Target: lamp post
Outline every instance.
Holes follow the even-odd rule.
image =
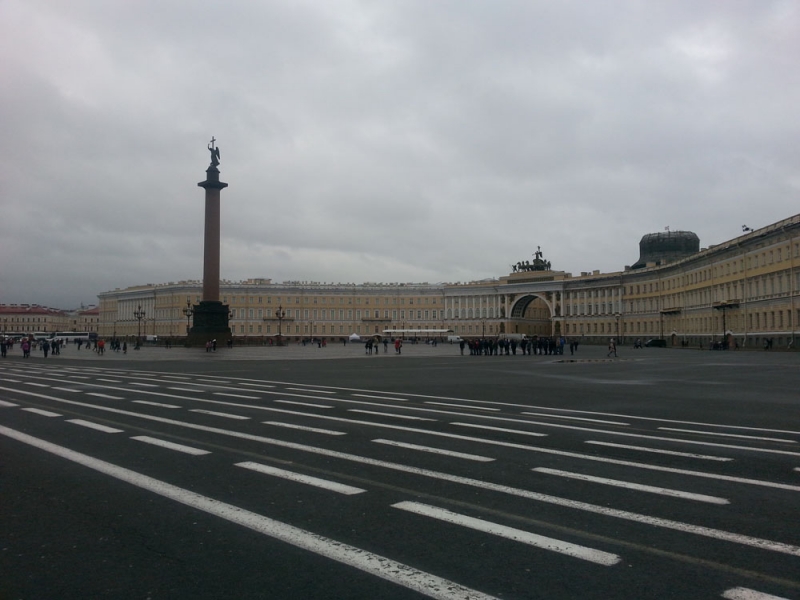
[[[186,333],[188,338],[190,331],[190,320],[194,312],[189,298],[187,298],[186,308],[182,309],[183,314],[187,317],[187,322]]]
[[[141,323],[145,316],[145,312],[140,305],[139,305],[136,311],[133,312],[133,316],[138,320],[138,333],[136,347],[138,348],[141,343]]]
[[[276,312],[276,316],[278,320],[279,324],[278,336],[277,345],[282,347],[282,321],[285,317],[286,313],[281,304],[279,306]]]

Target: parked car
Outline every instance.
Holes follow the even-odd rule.
[[[650,339],[643,345],[646,347],[665,347],[668,345],[667,344],[666,340],[662,339]]]

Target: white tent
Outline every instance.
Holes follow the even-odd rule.
[[[361,339],[359,335],[355,333],[352,333],[349,337],[349,341],[360,341]]]

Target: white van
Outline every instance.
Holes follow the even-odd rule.
[[[450,335],[448,336],[447,337],[447,341],[452,344],[453,343],[459,343],[464,340],[459,336],[455,335]]]

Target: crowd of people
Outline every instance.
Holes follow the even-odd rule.
[[[475,338],[467,340],[461,340],[459,344],[462,355],[467,347],[471,355],[516,355],[518,351],[523,355],[564,355],[565,347],[569,346],[570,354],[577,352],[579,341],[569,341],[564,337],[550,337],[538,336],[534,338],[524,337],[520,339],[514,338]]]

